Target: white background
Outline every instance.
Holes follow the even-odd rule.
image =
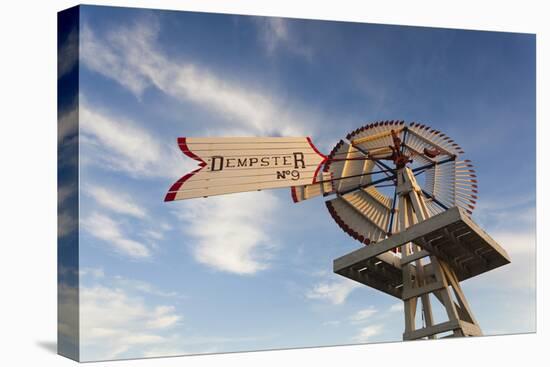
[[[75,365],[73,361],[56,355],[56,107],[56,12],[78,3],[70,1],[50,1],[3,6],[0,12],[1,88],[0,113],[1,138],[0,265],[0,366],[26,366]],[[324,19],[361,21],[365,22],[537,33],[537,330],[536,334],[425,342],[390,343],[356,346],[166,358],[97,363],[102,366],[206,366],[223,364],[244,366],[299,365],[337,366],[409,363],[413,365],[522,365],[534,363],[538,359],[548,362],[549,324],[542,311],[548,292],[543,263],[549,258],[543,248],[548,237],[548,214],[542,213],[549,200],[544,185],[548,186],[548,154],[544,152],[550,145],[544,142],[548,137],[548,97],[549,41],[548,10],[544,9],[544,1],[451,1],[332,1],[224,1],[96,1],[95,4],[129,6]]]

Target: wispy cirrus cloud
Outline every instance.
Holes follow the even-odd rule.
[[[323,282],[318,283],[306,292],[306,297],[310,299],[318,299],[330,302],[331,303],[337,305],[343,304],[353,290],[361,286],[361,284],[342,277],[336,280]]]
[[[142,298],[132,295],[122,288],[115,288],[99,285],[88,287],[84,286],[80,288],[80,341],[83,346],[81,358],[85,360],[117,358],[134,349],[134,353],[140,353],[144,356],[144,351],[150,347],[161,346],[169,340],[169,336],[164,335],[166,330],[172,328],[184,318],[173,306],[159,305],[148,305]]]
[[[77,27],[75,27],[68,33],[67,37],[60,45],[58,57],[58,77],[59,79],[74,69],[78,61],[79,52],[79,45],[78,41],[79,33]]]
[[[303,42],[299,41],[295,34],[292,32],[291,25],[292,20],[276,17],[266,17],[262,18],[257,18],[256,23],[259,29],[259,41],[263,44],[266,51],[269,55],[273,55],[279,50],[289,52],[304,57],[307,61],[312,61],[313,53],[313,49],[308,45]]]
[[[511,259],[511,263],[490,272],[474,282],[475,288],[485,288],[490,287],[493,291],[504,292],[508,292],[511,290],[528,290],[535,291],[536,287],[536,233],[527,231],[519,232],[514,232],[502,231],[502,232],[489,233],[507,252]]]
[[[80,357],[84,361],[147,357],[170,356],[203,353],[211,353],[226,350],[224,346],[235,342],[254,341],[271,336],[230,336],[190,334],[186,325],[188,318],[180,308],[169,302],[182,297],[178,292],[161,289],[150,283],[135,279],[107,274],[102,268],[84,268],[81,272],[81,283],[79,292],[74,288],[60,286],[60,312],[67,312],[71,315],[80,315],[79,330],[77,320],[71,320],[67,323],[58,325],[62,336],[74,340],[80,333],[81,353]]]
[[[380,324],[374,324],[361,328],[359,331],[353,338],[353,341],[359,343],[364,343],[371,342],[373,337],[378,335],[382,333],[384,327]]]
[[[481,279],[473,281],[476,287],[482,287],[491,286],[492,290],[507,291],[511,288],[516,290],[521,289],[535,290],[536,268],[536,234],[535,230],[536,214],[535,199],[534,195],[528,193],[514,197],[504,198],[500,200],[488,200],[482,201],[479,210],[476,214],[482,227],[486,229],[491,237],[508,253],[512,263],[490,272]]]
[[[233,131],[248,135],[302,136],[311,134],[320,117],[295,104],[287,98],[272,93],[239,80],[234,80],[201,66],[199,62],[183,61],[173,57],[169,57],[156,45],[160,28],[159,23],[148,19],[130,26],[120,26],[109,31],[102,37],[84,25],[81,34],[81,60],[87,68],[114,80],[140,98],[146,88],[155,88],[172,97],[183,102],[190,102],[206,110],[214,113],[227,123],[223,126]]]
[[[160,289],[147,281],[129,279],[129,278],[118,275],[111,278],[114,284],[118,287],[134,290],[147,295],[157,296],[165,298],[184,298],[184,296],[177,292],[173,291],[167,291]]]
[[[78,228],[78,223],[74,216],[73,216],[71,211],[63,211],[58,214],[58,239],[66,236],[74,231]]]
[[[61,284],[59,290],[59,311],[65,315],[74,315],[74,318],[64,318],[58,325],[59,336],[65,340],[78,340],[82,347],[80,357],[82,361],[105,360],[124,357],[125,353],[133,352],[125,355],[135,357],[141,355],[146,356],[149,349],[163,345],[172,338],[167,334],[183,317],[171,306],[156,305],[150,306],[140,297],[130,294],[126,290],[97,284],[90,286],[81,285],[78,289]],[[185,351],[180,350],[180,355]]]
[[[79,115],[78,107],[75,100],[72,106],[71,106],[64,111],[60,112],[59,116],[58,125],[58,145],[69,144],[76,141],[78,132],[78,113]]]
[[[86,153],[81,155],[81,164],[88,164],[97,166],[101,168],[116,171],[121,171],[132,177],[162,177],[175,178],[194,167],[195,163],[183,158],[183,154],[176,147],[176,143],[168,145],[161,143],[160,139],[134,121],[88,103],[85,98],[81,96],[80,111],[81,144]]]
[[[392,312],[403,312],[404,308],[404,306],[403,302],[400,301],[390,306],[389,311]]]
[[[290,33],[288,27],[287,21],[282,18],[270,17],[259,20],[258,23],[261,27],[260,31],[261,37],[268,52],[272,53],[282,44],[286,43],[290,38]]]
[[[145,245],[135,240],[128,238],[118,223],[106,215],[94,212],[81,221],[82,228],[88,232],[91,235],[103,241],[107,244],[116,252],[134,259],[144,259],[151,256],[151,250]]]
[[[113,277],[105,273],[104,268],[95,268],[87,267],[80,270],[81,283],[78,293],[75,288],[60,285],[60,311],[72,315],[80,315],[78,323],[60,324],[60,332],[63,337],[74,339],[79,333],[79,340],[82,346],[80,356],[83,361],[100,360],[129,357],[147,356],[150,350],[168,345],[180,355],[186,352],[181,348],[175,348],[182,344],[177,329],[182,324],[184,319],[182,313],[174,306],[157,300],[150,295],[157,295],[150,292],[155,287],[151,286],[146,289],[133,287],[134,282],[140,282],[124,278],[129,282],[119,282],[120,277]]]
[[[360,310],[350,317],[350,320],[354,323],[358,323],[363,322],[369,320],[373,316],[378,313],[378,311],[374,306],[370,306],[370,307]]]
[[[248,275],[256,273],[269,267],[269,260],[272,255],[276,242],[270,235],[272,226],[270,219],[274,216],[278,206],[276,197],[270,192],[263,191],[259,192],[242,193],[195,200],[191,203],[187,202],[182,202],[181,208],[174,213],[182,220],[183,231],[191,240],[190,250],[197,261],[216,270],[243,275]]]
[[[147,212],[143,207],[136,204],[132,198],[128,195],[115,190],[97,185],[88,185],[85,190],[87,194],[91,196],[97,203],[103,207],[116,213],[127,215],[142,219],[147,216]]]

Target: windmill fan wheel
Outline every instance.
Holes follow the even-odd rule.
[[[435,215],[457,205],[471,215],[477,199],[477,182],[475,172],[470,160],[460,160],[459,156],[464,153],[458,144],[443,133],[426,125],[413,122],[407,125],[402,121],[381,121],[368,124],[349,133],[344,140],[340,140],[331,151],[323,168],[323,177],[331,177],[332,189],[323,195],[333,197],[325,203],[332,217],[340,227],[353,238],[365,244],[380,241],[397,232],[399,227],[397,180],[397,171],[407,166],[414,174],[430,215]]]

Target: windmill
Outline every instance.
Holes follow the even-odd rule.
[[[184,154],[199,162],[199,168],[174,183],[167,193],[165,201],[203,197],[245,191],[290,187],[293,202],[324,196],[330,214],[340,228],[365,246],[334,260],[333,272],[400,299],[404,302],[405,326],[403,340],[457,336],[474,336],[483,334],[462,290],[460,282],[509,263],[510,259],[505,251],[471,219],[477,198],[477,181],[472,162],[458,158],[464,153],[454,141],[441,132],[422,124],[399,121],[382,121],[369,124],[353,131],[337,143],[328,156],[321,154],[309,138],[179,138],[178,143]],[[435,324],[432,308],[432,301],[440,303],[447,319]]]

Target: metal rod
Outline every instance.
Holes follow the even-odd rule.
[[[356,157],[354,158],[333,158],[329,160],[332,162],[346,161],[359,160],[374,160],[373,158],[367,157]]]
[[[436,162],[435,162],[422,166],[412,169],[413,174],[414,173],[418,171],[431,168],[437,165],[439,165],[453,161],[456,159],[456,156],[453,156],[449,158],[442,161]]]
[[[380,169],[380,166],[382,166],[381,168],[384,168],[393,172],[395,176],[395,170],[390,167],[384,163],[376,159],[372,159],[372,160]],[[360,152],[367,156],[369,155],[368,151],[365,150],[357,146],[352,143],[351,146]],[[384,173],[389,177],[391,177],[387,174],[389,173]]]
[[[424,190],[422,190],[422,193],[425,195],[445,210],[448,210],[448,207],[438,200],[433,196]]]
[[[407,139],[408,128],[406,127],[402,130],[404,131],[402,144],[401,149],[401,153],[403,153],[405,147],[406,137]]]
[[[395,183],[391,184],[389,184],[374,186],[377,188],[391,187],[395,187]]]
[[[395,187],[393,198],[392,207],[390,213],[390,217],[389,224],[388,228],[386,232],[391,234],[391,230],[393,226],[393,222],[395,213],[395,210],[397,198],[397,187]]]
[[[352,147],[353,147],[362,153],[366,156],[370,156],[369,155],[368,151],[365,150],[353,144],[352,143]],[[375,162],[378,162],[380,165],[389,170],[393,170],[394,172],[394,169],[393,169],[384,163],[383,163],[378,160],[374,158],[370,158]]]
[[[340,180],[353,178],[371,175],[387,172],[385,171],[375,171],[371,172],[359,174],[347,176],[344,176],[327,180],[324,180],[316,181],[315,184],[323,183],[328,182],[336,181]]]
[[[337,192],[337,194],[342,195],[355,191],[359,189],[369,187],[385,181],[394,180],[396,177],[396,175],[392,175],[392,176],[373,181],[367,184],[359,185],[353,188],[339,192]]]

